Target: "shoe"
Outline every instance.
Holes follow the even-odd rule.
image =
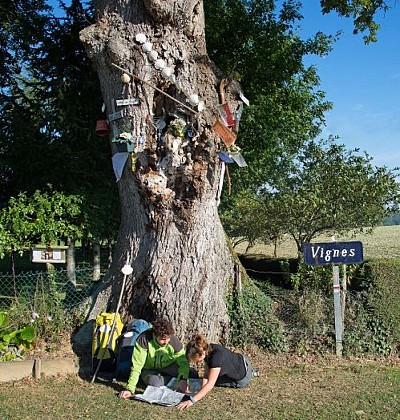
[[[255,377],[259,377],[260,375],[260,371],[258,369],[254,369],[252,372],[252,376]]]

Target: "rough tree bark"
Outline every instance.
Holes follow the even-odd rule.
[[[134,145],[134,152],[118,157],[128,158],[118,182],[122,213],[122,220],[112,265],[107,280],[95,298],[90,315],[91,319],[103,310],[114,310],[120,293],[123,275],[120,270],[127,261],[133,267],[122,300],[122,318],[141,317],[151,320],[160,315],[167,316],[173,323],[180,337],[185,340],[195,331],[202,331],[212,340],[224,340],[228,333],[228,320],[224,298],[228,282],[234,278],[234,261],[217,213],[217,195],[222,169],[217,153],[224,145],[213,129],[213,125],[217,119],[221,76],[206,54],[203,7],[202,1],[184,0],[167,1],[159,0],[97,0],[96,5],[96,23],[82,31],[81,38],[98,73],[111,131],[110,139],[113,155],[117,153],[115,139],[131,139]],[[237,85],[232,83],[226,88],[225,99],[232,108],[238,105]],[[119,99],[132,99],[121,106]]]

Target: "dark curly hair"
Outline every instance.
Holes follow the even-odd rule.
[[[170,337],[175,334],[175,332],[171,322],[165,318],[159,318],[152,323],[153,329],[153,333],[158,337]]]

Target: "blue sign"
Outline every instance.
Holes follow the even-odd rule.
[[[362,242],[358,241],[353,242],[340,242],[318,243],[308,243],[304,244],[303,251],[305,263],[307,265],[313,265],[358,264],[363,263],[363,249]]]

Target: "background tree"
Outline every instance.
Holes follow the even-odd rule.
[[[292,1],[286,2],[282,9],[277,8],[274,1],[261,0],[246,2],[237,0],[228,2],[205,0],[207,45],[210,56],[222,69],[225,74],[234,76],[239,80],[246,95],[251,99],[250,106],[245,107],[240,125],[240,132],[237,144],[241,149],[247,163],[248,168],[239,168],[235,165],[230,165],[233,196],[239,195],[248,188],[255,190],[263,183],[268,181],[275,172],[282,171],[304,142],[320,133],[324,123],[324,113],[331,109],[332,104],[325,100],[325,94],[319,88],[319,78],[314,67],[304,67],[303,57],[308,54],[324,56],[329,53],[336,38],[320,33],[304,41],[299,37],[297,28],[301,21],[300,4]]]
[[[229,206],[229,210],[222,212],[221,219],[225,229],[231,240],[234,247],[244,242],[247,242],[246,253],[258,242],[266,244],[273,243],[276,256],[276,247],[278,243],[283,237],[286,232],[285,227],[285,223],[282,223],[282,214],[277,208],[277,203],[272,200],[267,201],[262,194],[257,194],[250,191],[245,191],[240,194],[235,196]]]
[[[49,8],[40,2],[22,1],[2,6],[1,11],[4,24],[4,54],[11,52],[14,64],[5,64],[2,91],[5,106],[0,109],[0,122],[2,129],[0,135],[0,182],[2,186],[2,206],[6,204],[8,199],[22,191],[32,194],[38,189],[43,189],[50,182],[56,190],[62,191],[66,194],[78,194],[84,198],[81,205],[86,219],[85,239],[96,244],[114,242],[118,229],[119,215],[118,196],[110,158],[110,145],[106,139],[95,134],[96,119],[104,117],[101,110],[102,103],[98,80],[79,40],[79,32],[92,17],[92,12],[77,0],[73,0],[69,6],[59,5],[63,11],[62,18],[54,16]],[[31,34],[24,37],[20,34]]]
[[[79,239],[83,236],[84,224],[81,209],[81,197],[74,195],[67,195],[54,191],[50,188],[46,191],[37,190],[32,196],[22,192],[16,197],[11,197],[7,207],[0,210],[0,258],[4,258],[8,254],[11,258],[11,264],[13,273],[15,277],[14,256],[16,252],[21,254],[25,251],[31,249],[33,245],[39,243],[49,246],[63,240],[67,242],[67,238]]]
[[[345,146],[331,141],[310,142],[306,145],[293,163],[290,172],[281,173],[281,177],[269,183],[260,194],[266,205],[272,207],[282,229],[291,235],[296,242],[299,254],[302,252],[303,244],[322,234],[331,235],[351,231],[362,232],[381,224],[385,217],[398,209],[399,185],[396,179],[398,172],[389,170],[385,167],[374,167],[371,162],[372,158],[366,153],[360,154],[358,150],[346,150]],[[263,223],[270,223],[267,213]]]

